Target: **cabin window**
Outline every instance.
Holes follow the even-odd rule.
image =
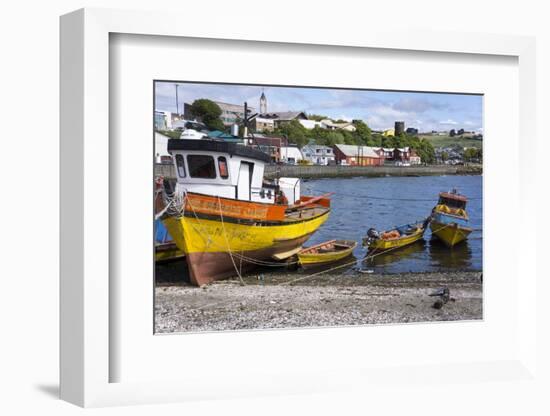
[[[439,204],[443,204],[448,206],[452,208],[459,208],[464,209],[466,205],[464,201],[460,201],[455,199],[446,198],[442,197],[443,198],[440,198]]]
[[[188,155],[187,158],[188,167],[190,176],[194,178],[214,179],[216,178],[216,174],[214,158],[212,156],[202,155]]]
[[[220,176],[223,179],[227,179],[229,175],[228,176],[228,171],[227,162],[226,158],[222,156],[223,157],[218,157],[218,165]]]
[[[184,160],[183,156],[180,154],[175,155],[177,171],[179,177],[184,178],[186,177],[186,173],[185,169]]]

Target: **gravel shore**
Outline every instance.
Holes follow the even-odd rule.
[[[220,281],[199,289],[186,283],[158,280],[159,273],[157,268],[157,286],[155,292],[155,330],[159,333],[306,327],[460,320],[482,320],[482,285],[480,272],[377,274],[362,273],[356,270],[333,274],[329,273],[308,277],[312,273],[260,272],[246,276],[243,284],[237,279]],[[449,289],[451,299],[440,309],[434,308],[434,302],[439,298],[428,296],[443,286]]]

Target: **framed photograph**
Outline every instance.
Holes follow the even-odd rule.
[[[293,28],[283,33],[273,28],[238,36],[225,28],[207,28],[192,20],[182,28],[178,15],[86,9],[61,17],[61,398],[84,407],[217,398],[374,389],[398,379],[402,388],[428,382],[441,371],[451,371],[463,383],[534,378],[536,272],[534,254],[526,245],[510,246],[510,223],[522,231],[523,239],[535,241],[536,219],[526,213],[535,200],[530,162],[535,124],[534,39],[465,33],[410,33],[370,28],[358,36],[354,29],[334,35],[315,30],[305,35]]]

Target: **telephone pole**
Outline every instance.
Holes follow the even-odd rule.
[[[178,89],[179,85],[178,84],[174,84],[176,89],[176,112],[178,115],[179,117],[179,111],[178,94]]]

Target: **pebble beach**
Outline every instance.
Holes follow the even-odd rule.
[[[155,291],[155,333],[165,333],[314,327],[444,321],[482,320],[482,273],[470,271],[390,274],[378,274],[355,270],[322,273],[314,276],[292,272],[261,272],[244,276],[242,282],[239,278],[220,281],[198,288],[182,281],[174,281],[169,278],[180,267],[177,263],[157,270],[157,283]],[[439,308],[433,306],[439,297],[429,295],[442,288],[449,288],[450,299]]]

